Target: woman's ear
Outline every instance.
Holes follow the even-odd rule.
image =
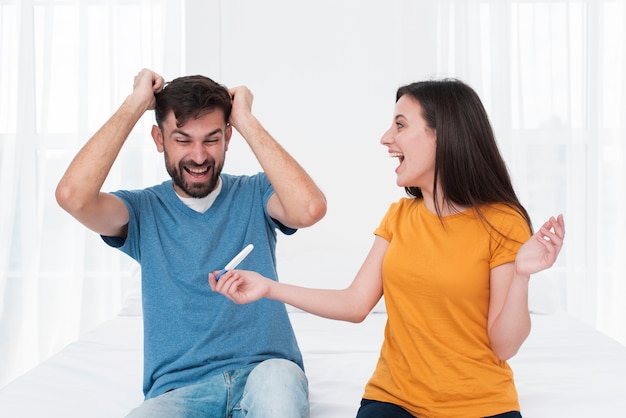
[[[156,125],[152,126],[151,134],[154,141],[156,145],[158,152],[162,153],[164,151],[163,142],[163,137],[161,129]]]

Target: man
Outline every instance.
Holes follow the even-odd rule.
[[[56,197],[61,207],[90,229],[102,235],[105,242],[129,255],[142,265],[142,300],[144,319],[144,402],[130,413],[129,417],[308,417],[308,387],[298,346],[283,303],[262,300],[257,304],[238,306],[212,291],[207,283],[208,273],[222,268],[249,243],[255,248],[240,265],[277,279],[275,260],[276,228],[287,235],[315,223],[326,213],[325,197],[305,171],[266,131],[251,112],[253,95],[245,86],[228,90],[204,76],[181,77],[165,85],[163,77],[145,68],[135,77],[133,91],[114,114],[77,154],[57,187]],[[158,151],[163,153],[170,180],[144,190],[103,193],[101,188],[129,133],[144,113],[155,109],[157,126],[152,127],[152,136]],[[237,176],[221,173],[233,128],[238,130],[258,159],[264,172],[252,176]]]

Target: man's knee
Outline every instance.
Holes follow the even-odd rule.
[[[270,382],[280,385],[282,383],[286,385],[290,385],[294,384],[308,389],[307,379],[305,374],[297,364],[291,361],[283,359],[269,359],[260,363],[252,370],[248,379],[252,379],[260,384],[265,385]]]
[[[247,417],[308,417],[309,413],[308,394],[308,382],[305,374],[297,364],[288,360],[280,359],[270,359],[258,364],[252,371],[248,377],[244,394],[241,405]]]

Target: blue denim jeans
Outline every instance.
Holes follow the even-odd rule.
[[[309,418],[308,382],[304,373],[296,363],[281,359],[271,359],[249,367],[212,376],[200,383],[173,390],[145,401],[138,407],[131,411],[127,418],[289,418]]]

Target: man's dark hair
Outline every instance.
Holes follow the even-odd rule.
[[[229,119],[232,107],[230,95],[226,87],[205,76],[195,75],[177,78],[167,83],[162,91],[156,94],[155,117],[157,125],[162,129],[162,123],[170,111],[174,112],[177,127],[181,127],[191,118],[198,118],[217,109],[222,109],[226,124]]]

